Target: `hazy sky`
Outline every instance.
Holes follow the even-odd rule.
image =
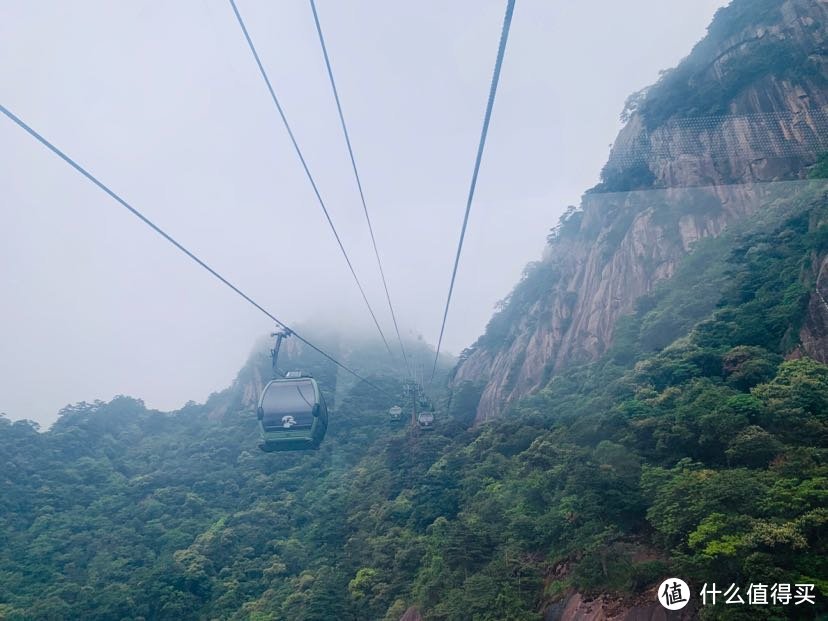
[[[255,66],[228,2],[221,0],[41,2],[0,0],[0,101],[287,323],[322,320],[369,333],[370,321]],[[257,338],[272,328],[267,319],[220,285],[4,117],[0,119],[0,412],[49,424],[64,404],[130,393],[161,409],[173,409],[229,385]],[[596,179],[618,127],[618,116],[627,94],[657,79],[659,70],[674,65],[702,35],[721,0],[518,0],[490,133],[445,338],[446,349],[457,353],[481,334],[495,303],[509,292],[527,262],[540,256],[549,227]],[[504,0],[398,1],[317,0],[320,13],[395,306],[405,332],[436,342],[505,6]],[[240,9],[344,241],[389,338],[393,333],[309,9],[305,0],[237,0]]]

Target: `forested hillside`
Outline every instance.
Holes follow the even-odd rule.
[[[413,605],[427,619],[538,619],[558,601],[601,594],[623,608],[667,574],[684,576],[692,582],[813,582],[828,593],[828,367],[798,353],[797,342],[814,280],[812,265],[828,251],[828,200],[825,186],[819,180],[798,187],[763,218],[700,245],[671,280],[639,303],[638,311],[624,322],[614,348],[599,362],[559,375],[540,394],[517,405],[513,416],[469,430],[478,393],[473,385],[463,385],[441,403],[438,431],[431,434],[390,427],[385,415],[387,397],[361,384],[338,398],[328,438],[319,452],[283,455],[261,454],[255,447],[255,416],[242,405],[248,367],[233,388],[171,415],[146,410],[140,401],[126,397],[67,408],[53,428],[42,434],[27,422],[0,422],[0,459],[4,465],[0,498],[0,616],[7,619],[398,619]],[[328,392],[336,392],[336,376],[329,367],[310,362]],[[749,618],[789,618],[793,609],[740,611]],[[713,308],[696,304],[712,286],[722,292]],[[740,609],[704,609],[710,618],[731,618]],[[259,353],[250,364],[266,370],[267,357]],[[393,393],[397,380],[373,377]],[[814,610],[799,608],[795,614],[810,619]]]

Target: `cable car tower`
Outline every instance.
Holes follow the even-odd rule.
[[[429,431],[434,429],[434,407],[432,403],[425,393],[421,384],[412,380],[408,380],[403,385],[403,393],[406,400],[410,399],[411,407],[411,428]]]

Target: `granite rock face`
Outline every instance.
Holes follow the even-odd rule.
[[[536,271],[547,278],[534,277],[531,292],[521,294],[520,308],[511,308],[522,282],[504,306],[510,311],[508,325],[493,329],[494,321],[476,344],[466,351],[454,373],[454,385],[469,381],[483,386],[476,419],[478,423],[497,416],[508,403],[541,388],[553,374],[568,366],[593,361],[611,345],[616,319],[633,310],[635,301],[672,273],[697,240],[720,234],[728,225],[772,206],[780,191],[795,191],[795,181],[828,150],[828,62],[825,25],[828,21],[828,0],[781,0],[760,19],[716,40],[714,28],[674,72],[685,79],[688,94],[708,90],[712,115],[676,108],[674,115],[633,108],[612,149],[602,176],[604,182],[585,194],[581,204],[554,232]],[[828,356],[828,308],[815,294],[809,318],[801,336],[807,352],[823,362]],[[828,300],[828,270],[819,269],[821,292]],[[784,53],[784,64],[774,61]]]

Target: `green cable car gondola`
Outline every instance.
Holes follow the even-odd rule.
[[[389,409],[388,415],[389,413],[389,421],[393,423],[400,422],[402,421],[402,415],[403,409],[399,406],[394,406]]]
[[[266,452],[317,449],[325,436],[328,424],[328,412],[324,398],[315,379],[299,372],[289,372],[282,378],[276,367],[281,341],[292,333],[286,330],[280,330],[273,334],[276,338],[276,344],[271,351],[273,374],[273,378],[262,391],[257,410],[262,442],[259,447]]]
[[[427,411],[419,413],[417,420],[420,430],[434,430],[434,416],[433,412]]]
[[[328,419],[327,407],[316,381],[311,377],[290,373],[287,378],[271,380],[263,390],[258,409],[258,416],[262,437],[261,449],[267,452],[297,450],[317,449],[324,437],[327,429]]]

